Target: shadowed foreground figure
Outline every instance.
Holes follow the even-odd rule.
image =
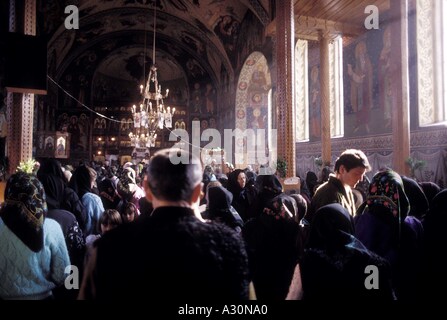
[[[388,169],[376,173],[371,181],[369,189],[369,195],[366,200],[364,209],[360,211],[355,220],[355,233],[357,238],[370,250],[387,260],[391,265],[393,286],[397,299],[402,300],[418,301],[422,294],[420,288],[423,247],[423,228],[421,223],[416,217],[408,216],[410,209],[410,204],[404,189],[401,177],[394,171]]]
[[[65,278],[64,271],[66,267],[70,265],[70,261],[61,227],[56,221],[46,218],[47,210],[46,196],[43,186],[35,176],[20,172],[11,176],[8,180],[5,191],[5,202],[0,212],[0,299],[11,300],[36,300],[51,299],[53,295],[52,290],[64,283]]]
[[[154,300],[173,301],[177,300],[188,301],[223,301],[248,299],[248,261],[242,240],[235,232],[223,225],[211,223],[205,223],[198,219],[196,209],[200,200],[202,172],[200,164],[173,164],[177,158],[179,150],[167,149],[156,153],[149,164],[145,186],[147,199],[152,202],[154,209],[151,215],[141,216],[135,223],[123,225],[107,233],[95,243],[96,247],[89,262],[80,292],[79,299],[99,299],[103,300],[142,299],[148,302]]]
[[[361,242],[353,236],[353,226],[348,211],[339,204],[334,203],[322,207],[317,211],[311,228],[308,245],[301,263],[296,268],[287,299],[292,300],[302,299],[306,300],[325,301],[380,300],[393,300],[394,296],[391,287],[391,272],[387,261],[365,248]],[[374,281],[366,278],[372,273],[365,271],[367,266],[373,266],[377,268],[378,279],[375,284],[377,289],[367,289],[365,283],[373,285]]]

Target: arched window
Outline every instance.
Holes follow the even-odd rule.
[[[312,89],[310,86],[311,79],[316,79],[319,85],[319,69],[314,67],[316,74],[309,73],[308,52],[308,41],[299,39],[295,48],[295,82],[296,106],[296,142],[303,142],[309,141],[309,121],[311,94]],[[340,137],[344,135],[344,119],[343,96],[343,70],[342,63],[343,59],[342,50],[342,38],[338,36],[329,44],[329,56],[330,66],[329,70],[330,108],[331,138]]]

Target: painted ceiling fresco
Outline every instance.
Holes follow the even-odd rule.
[[[61,62],[72,59],[88,47],[104,38],[108,38],[112,41],[121,33],[131,35],[140,34],[140,38],[130,37],[127,46],[137,46],[151,50],[152,44],[154,9],[157,9],[157,42],[161,39],[165,39],[168,49],[175,52],[169,52],[170,56],[182,55],[187,53],[200,62],[201,67],[216,75],[220,73],[223,64],[228,71],[239,67],[234,58],[241,24],[249,11],[264,25],[270,22],[267,13],[267,1],[189,0],[101,0],[62,1],[51,0],[42,2],[37,9],[42,13],[41,29],[48,34],[53,34],[49,43],[49,48],[55,51],[56,69],[60,72]],[[64,4],[76,4],[79,9],[79,30],[66,30],[64,26]],[[195,60],[188,63],[196,64]],[[159,47],[160,42],[155,45]]]

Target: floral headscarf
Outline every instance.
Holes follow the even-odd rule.
[[[273,216],[276,220],[283,219],[289,220],[290,219],[294,219],[296,208],[295,200],[284,194],[280,194],[282,195],[277,196],[267,203],[263,209],[263,213],[270,216]]]
[[[43,248],[44,240],[43,227],[44,219],[48,211],[47,207],[45,191],[39,180],[35,176],[20,172],[13,175],[8,179],[5,190],[5,202],[0,215],[7,227],[34,252],[38,252]]]
[[[404,191],[403,183],[401,177],[395,172],[389,169],[376,173],[371,182],[369,188],[369,195],[366,202],[369,207],[373,207],[380,206],[385,207],[388,211],[392,213],[393,217],[399,217],[403,219],[408,215],[410,208],[408,199]]]

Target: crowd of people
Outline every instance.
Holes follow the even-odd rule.
[[[446,192],[434,183],[418,182],[394,172],[391,168],[384,168],[375,173],[370,181],[365,176],[372,168],[361,150],[347,150],[338,157],[333,168],[324,168],[318,181],[316,173],[308,172],[299,190],[286,193],[277,175],[260,175],[251,168],[235,169],[229,166],[223,171],[213,163],[203,168],[199,160],[188,154],[186,163],[172,160],[185,150],[165,149],[156,153],[147,165],[127,163],[120,167],[80,165],[75,169],[61,166],[55,159],[43,159],[36,175],[18,172],[8,179],[0,215],[0,299],[53,299],[60,300],[83,299],[135,299],[142,298],[216,302],[255,299],[262,301],[335,299],[416,300],[436,297],[437,290],[445,285],[443,257],[447,240],[442,230],[447,216]],[[74,265],[79,274],[79,284],[67,286],[67,278]]]

